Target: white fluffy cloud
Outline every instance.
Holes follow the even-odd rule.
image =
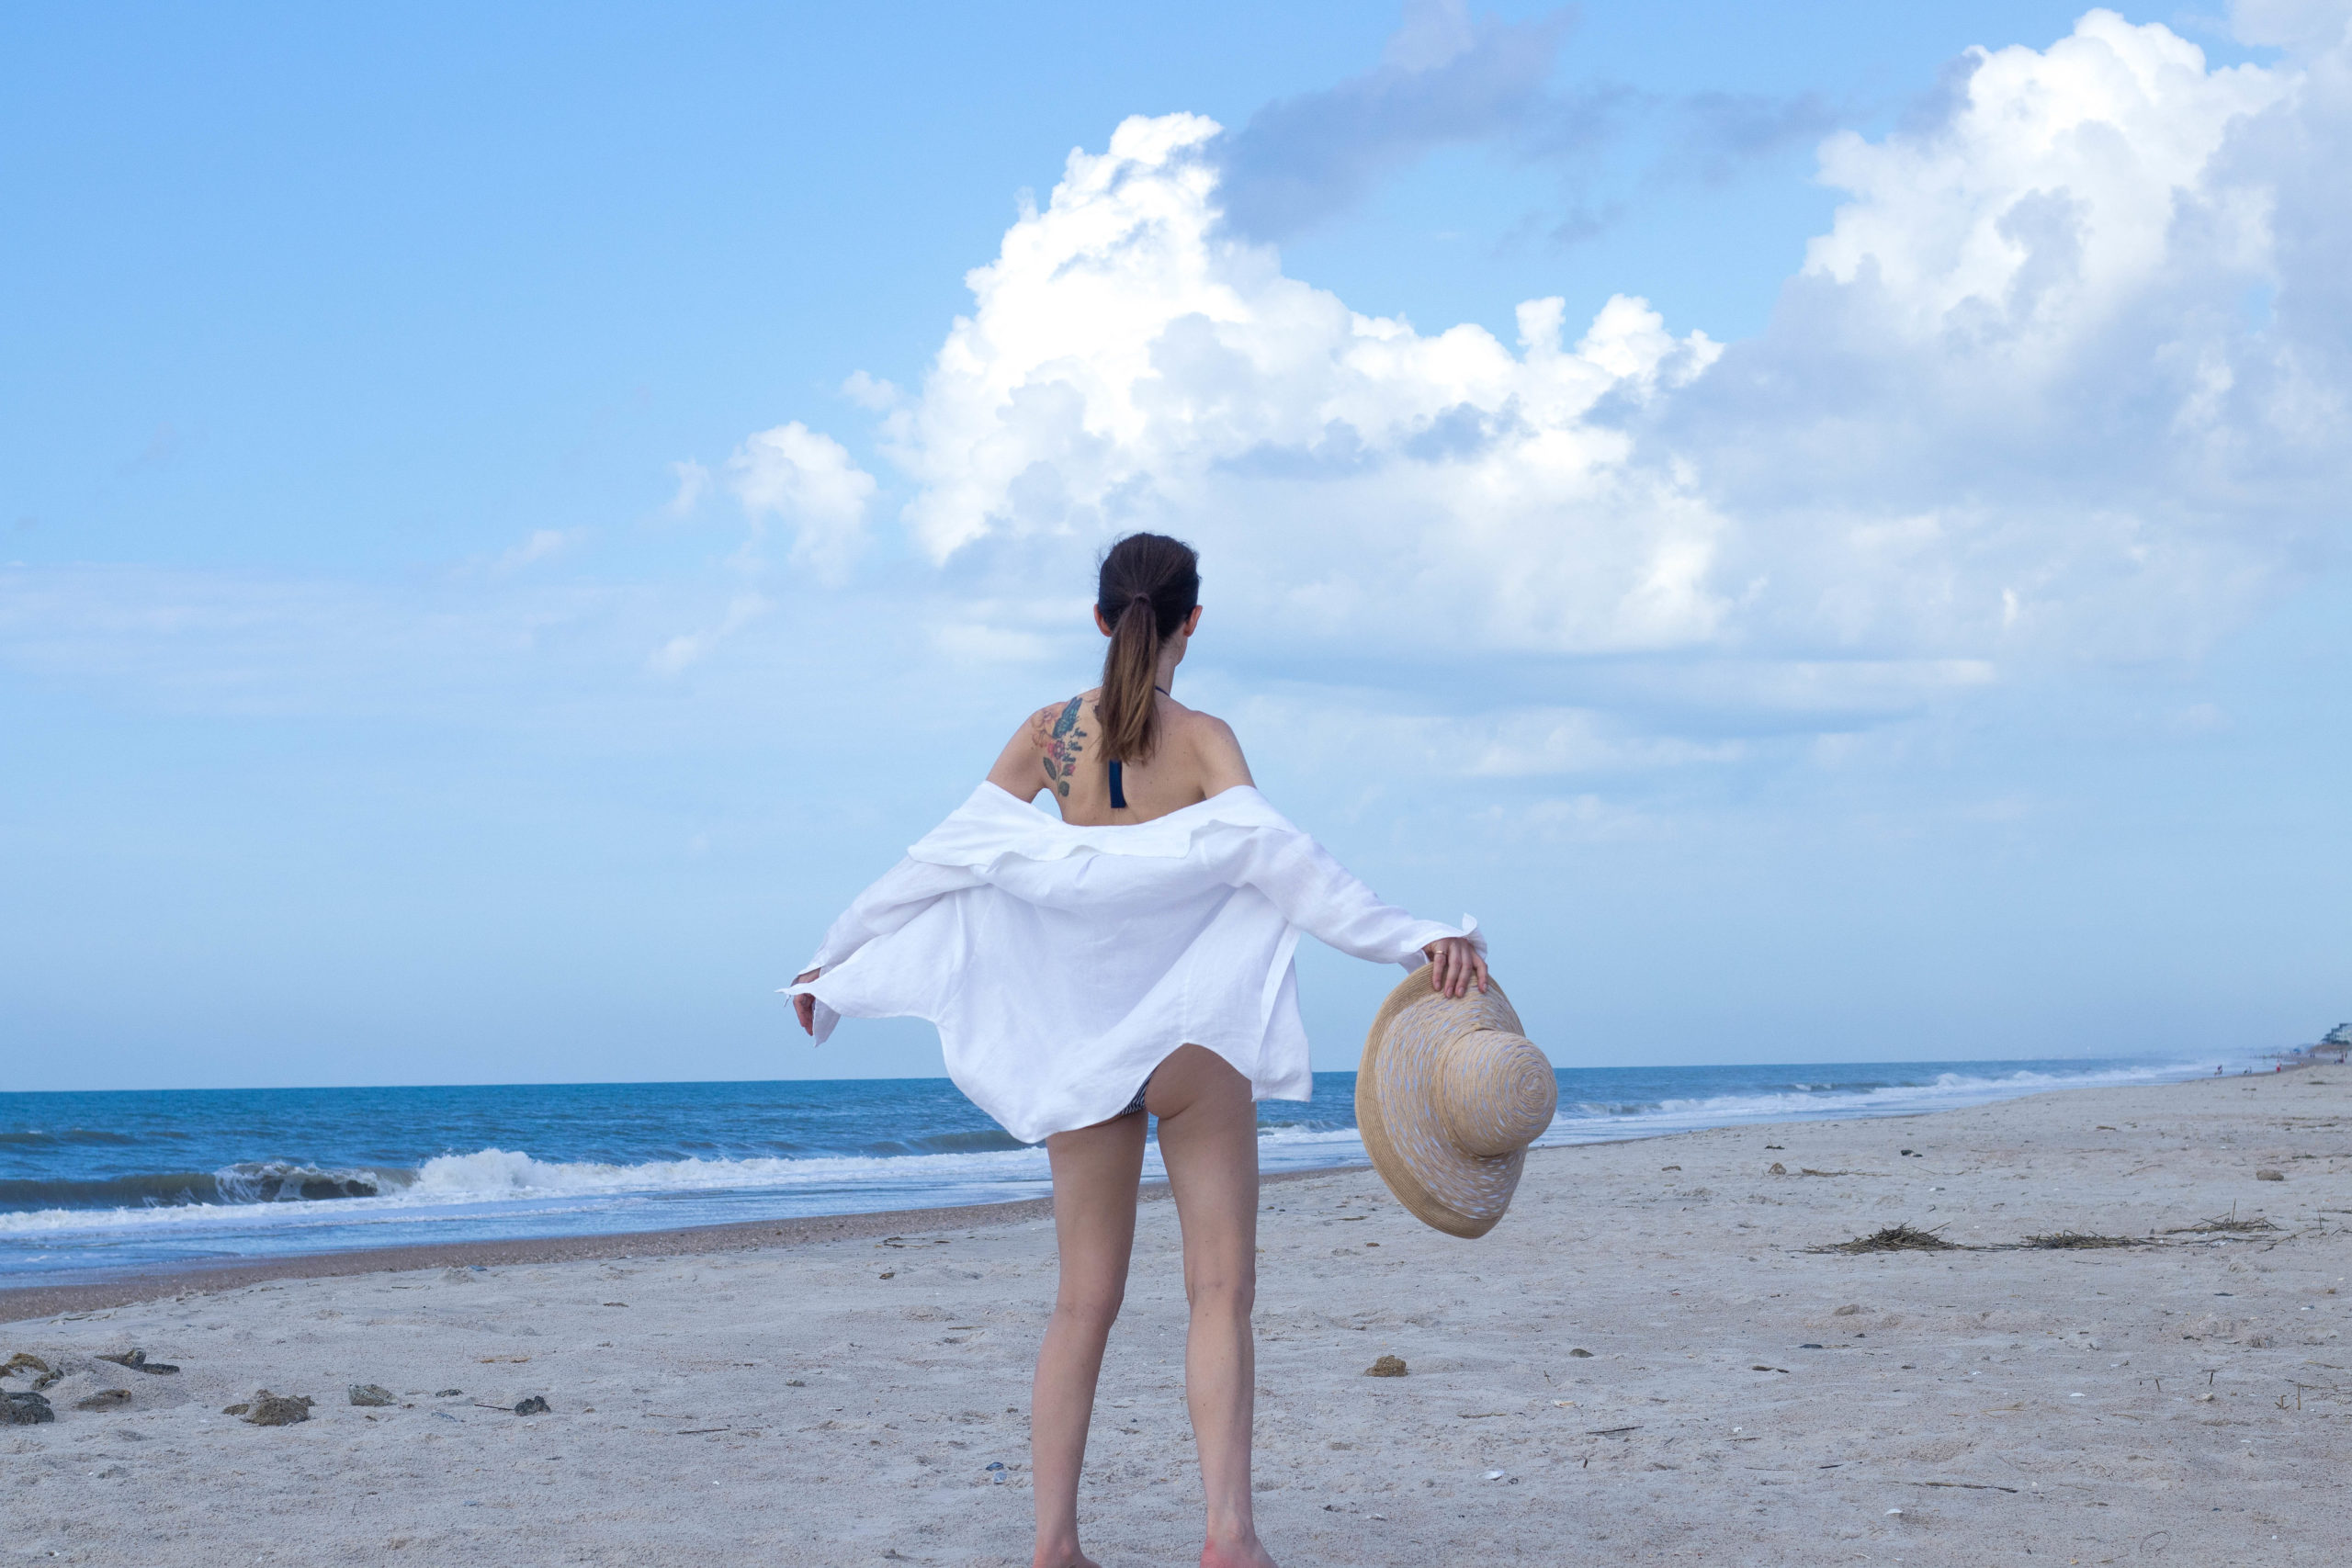
[[[1847,195],[1762,336],[1726,348],[1621,295],[1577,328],[1558,298],[1521,304],[1514,345],[1473,324],[1428,334],[1284,275],[1278,254],[1221,221],[1217,125],[1194,115],[1129,118],[1102,152],[1074,152],[1047,204],[1014,223],[919,389],[859,399],[883,414],[882,450],[912,484],[903,520],[915,543],[978,604],[968,636],[1035,647],[1042,599],[1083,580],[1085,557],[1120,531],[1159,527],[1203,545],[1221,633],[1298,661],[1373,657],[1451,685],[1497,657],[1645,659],[1719,708],[1808,692],[1825,711],[1883,713],[1989,684],[2016,661],[2182,656],[2238,622],[2337,528],[2346,325],[2342,255],[2310,239],[2313,155],[2347,166],[2346,8],[2271,1],[2243,8],[2246,31],[2290,45],[2281,63],[2219,68],[2167,28],[2095,10],[2051,48],[1973,51],[1939,120],[1874,141],[1843,132],[1823,144],[1820,177]],[[841,562],[872,485],[829,440],[793,425],[763,437],[782,473],[811,558]],[[1521,730],[1551,735],[1539,692]]]
[[[2278,144],[2342,112],[2341,56],[2217,70],[2166,28],[2094,10],[2052,48],[1975,51],[1940,123],[1874,142],[1844,133],[1824,144],[1821,177],[1850,194],[1788,288],[1770,331],[1742,344],[1657,424],[1654,441],[1702,472],[1706,495],[1738,522],[1722,561],[1758,588],[1744,629],[1761,643],[2004,657],[2165,658],[2201,650],[2290,577],[2315,537],[2340,525],[2313,474],[2344,470],[2324,410],[2341,407],[2343,384],[2312,352],[2343,324],[2289,318],[2341,257],[2317,265],[2281,248],[2280,230],[2328,198],[2293,186],[2311,152]]]
[[[1100,539],[1136,526],[1170,528],[1208,547],[1221,601],[1306,638],[1344,637],[1371,618],[1408,648],[1433,631],[1457,645],[1588,650],[1680,646],[1715,636],[1726,607],[1705,585],[1718,520],[1666,475],[1632,468],[1628,435],[1587,417],[1605,398],[1639,405],[1702,372],[1718,350],[1700,333],[1677,340],[1640,300],[1611,299],[1577,342],[1565,343],[1561,300],[1522,305],[1517,353],[1475,325],[1424,337],[1403,321],[1357,315],[1332,295],[1284,276],[1272,249],[1226,233],[1218,220],[1214,167],[1200,154],[1218,128],[1195,116],[1126,120],[1102,154],[1074,153],[1048,208],[1016,223],[996,262],[971,274],[978,309],[953,329],[918,397],[888,421],[887,450],[920,487],[907,522],[935,559],[989,540]]]
[[[796,421],[750,436],[728,462],[728,482],[756,528],[773,516],[795,529],[794,558],[829,581],[839,581],[858,551],[876,484],[839,442]]]
[[[1868,282],[1877,294],[1875,322],[1910,343],[1958,353],[1996,343],[2016,370],[2043,374],[2088,334],[2141,305],[2194,245],[2219,272],[2252,278],[2266,265],[2269,192],[2213,177],[2215,161],[2234,125],[2278,102],[2290,88],[2282,73],[2250,65],[2208,72],[2200,50],[2157,25],[2135,27],[2100,9],[2045,52],[2021,47],[1971,51],[1968,87],[1945,123],[1928,132],[1871,142],[1849,130],[1831,137],[1821,149],[1821,179],[1853,197],[1809,247],[1804,274],[1851,288]]]

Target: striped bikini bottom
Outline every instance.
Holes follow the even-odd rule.
[[[1148,1074],[1126,1106],[1118,1113],[1119,1117],[1142,1113],[1146,1109],[1146,1100],[1152,1075]]]

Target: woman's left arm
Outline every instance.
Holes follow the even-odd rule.
[[[1236,868],[1237,878],[1264,893],[1290,922],[1340,951],[1374,962],[1397,962],[1413,968],[1426,959],[1432,988],[1452,998],[1488,987],[1485,936],[1467,915],[1459,929],[1419,919],[1383,900],[1310,837],[1285,823],[1280,829],[1252,832],[1241,843],[1246,861]]]

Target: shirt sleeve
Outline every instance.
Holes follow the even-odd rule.
[[[827,1041],[841,1017],[824,999],[825,982],[876,940],[898,931],[943,897],[976,884],[978,880],[967,869],[930,863],[906,857],[858,896],[830,927],[819,949],[797,973],[820,972],[817,979],[782,987],[786,995],[809,994],[816,1001],[812,1037],[818,1044]]]
[[[1311,837],[1295,829],[1251,829],[1237,862],[1238,879],[1256,887],[1272,901],[1291,923],[1340,952],[1372,962],[1398,964],[1411,971],[1426,964],[1422,948],[1445,938],[1466,938],[1483,956],[1487,943],[1475,919],[1465,914],[1460,927],[1422,919],[1383,900]]]

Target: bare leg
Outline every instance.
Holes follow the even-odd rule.
[[[1040,1351],[1033,1391],[1032,1462],[1036,1532],[1033,1568],[1096,1568],[1079,1547],[1075,1508],[1090,1421],[1107,1337],[1122,1304],[1135,1231],[1136,1197],[1146,1139],[1145,1117],[1133,1114],[1048,1138],[1059,1263],[1057,1301]]]
[[[1212,1052],[1187,1043],[1166,1060],[1151,1078],[1148,1097],[1182,1230],[1184,1276],[1191,1314],[1186,1356],[1187,1399],[1198,1449],[1206,1507],[1206,1538],[1202,1568],[1275,1568],[1255,1534],[1250,1482],[1250,1451],[1254,1406],[1254,1345],[1250,1320],[1254,1301],[1258,1179],[1256,1116],[1248,1080]]]

